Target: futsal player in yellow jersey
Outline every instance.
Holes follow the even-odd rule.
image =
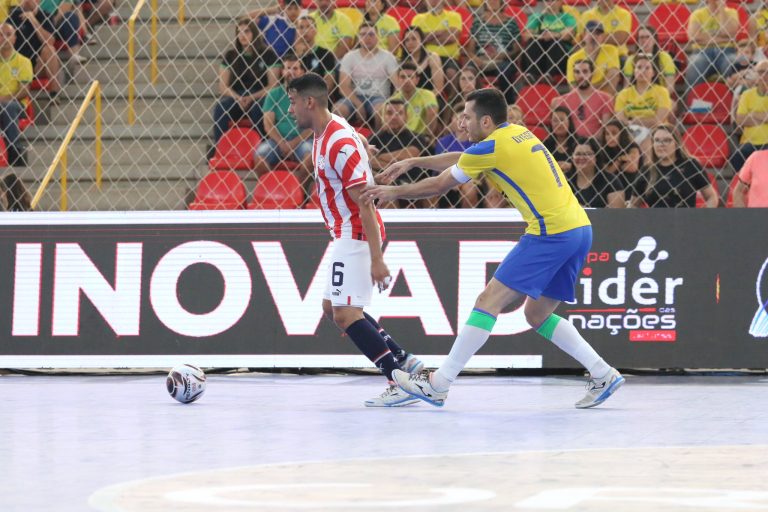
[[[468,96],[460,123],[476,144],[465,151],[408,159],[394,164],[383,172],[379,179],[388,182],[414,167],[444,171],[439,175],[414,183],[397,186],[376,185],[367,187],[363,193],[367,201],[423,198],[441,195],[463,183],[484,176],[520,211],[528,226],[524,235],[500,265],[485,289],[478,297],[467,322],[460,332],[446,360],[437,371],[411,375],[395,370],[392,377],[404,391],[435,406],[442,406],[450,386],[470,359],[486,342],[498,316],[507,306],[526,295],[524,310],[527,322],[540,334],[580,362],[590,373],[586,395],[574,405],[579,408],[595,407],[610,397],[625,381],[620,373],[605,362],[578,332],[573,324],[553,313],[560,302],[574,300],[576,280],[591,246],[592,232],[589,219],[575,197],[555,160],[537,137],[525,127],[506,123],[507,104],[502,93],[493,89],[476,90]]]

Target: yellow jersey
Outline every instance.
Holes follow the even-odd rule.
[[[637,117],[643,118],[655,115],[659,109],[664,108],[671,109],[671,99],[669,91],[666,87],[659,85],[653,85],[640,94],[634,85],[620,91],[615,100],[615,112],[623,112],[630,120]]]
[[[667,52],[660,49],[658,57],[658,63],[661,69],[658,70],[659,74],[668,77],[674,77],[677,73],[677,69],[674,61],[671,55]],[[634,73],[634,65],[635,55],[630,55],[627,59],[624,65],[623,70],[624,75],[631,80]]]
[[[768,112],[768,95],[761,95],[756,87],[747,90],[742,93],[739,99],[737,111],[737,115],[744,115],[752,113],[763,113]],[[762,124],[744,128],[740,140],[740,144],[744,144],[763,145],[768,144],[768,124]]]
[[[719,31],[721,27],[720,19],[719,21],[706,6],[693,11],[689,20],[689,26],[696,21],[704,31],[713,35]],[[739,17],[737,9],[726,7],[725,12],[727,16],[737,23],[739,23]],[[715,46],[723,48],[730,48],[735,46],[735,39],[728,43],[714,44],[714,40],[711,44],[704,46]],[[700,49],[702,45],[693,44],[694,49]]]
[[[419,28],[426,34],[454,28],[461,32],[462,28],[462,20],[461,15],[453,11],[443,10],[440,14],[429,12],[417,14],[412,20],[411,25]],[[447,45],[429,44],[425,45],[426,50],[437,53],[441,57],[459,58],[460,54],[459,45],[456,43]]]
[[[427,134],[429,128],[426,122],[425,116],[427,109],[434,108],[437,114],[438,104],[436,96],[432,91],[425,89],[417,88],[410,99],[406,99],[400,90],[393,95],[392,94],[391,99],[399,99],[405,102],[407,117],[406,127],[412,132],[421,135]]]
[[[606,13],[602,13],[598,7],[586,10],[581,14],[579,28],[579,38],[583,34],[587,21],[599,21],[603,26],[606,34],[622,31],[632,34],[632,16],[629,10],[620,6],[616,5]],[[628,49],[626,45],[618,46],[619,55],[623,56],[628,56]]]
[[[336,47],[340,40],[347,37],[355,39],[356,33],[354,25],[348,16],[337,10],[335,10],[330,18],[323,18],[318,11],[313,11],[311,14],[315,21],[317,30],[315,41],[315,45],[334,52]]]
[[[14,51],[9,59],[5,60],[0,57],[0,96],[13,96],[19,91],[22,85],[30,83],[34,78],[32,64],[29,59]]]
[[[460,157],[458,162],[450,171],[455,180],[463,183],[484,176],[489,183],[502,193],[513,206],[518,209],[528,225],[525,233],[533,235],[551,235],[590,225],[589,219],[573,193],[564,174],[550,153],[533,133],[525,127],[504,123],[484,140],[467,149]]]

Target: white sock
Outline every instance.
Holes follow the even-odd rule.
[[[437,391],[447,391],[451,384],[466,365],[471,357],[482,347],[489,337],[490,331],[482,328],[467,324],[462,329],[453,345],[447,358],[439,368],[432,374],[431,383],[432,387]]]
[[[607,374],[611,368],[599,355],[580,334],[572,323],[558,316],[553,314],[536,331],[546,338],[552,341],[555,345],[575,359],[587,369],[593,378],[598,378]]]

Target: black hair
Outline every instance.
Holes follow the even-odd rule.
[[[5,187],[5,193],[7,201],[7,207],[8,211],[31,211],[31,201],[29,193],[21,180],[14,174],[9,174],[3,177],[3,184]]]
[[[507,116],[507,103],[503,94],[499,91],[495,89],[480,89],[474,91],[467,96],[466,102],[474,101],[474,110],[477,114],[479,119],[485,116],[490,116],[495,125],[499,125],[506,122]]]
[[[294,89],[299,96],[309,97],[313,97],[319,101],[321,105],[326,105],[328,96],[328,88],[324,79],[318,73],[310,72],[290,81],[287,88],[289,91]]]

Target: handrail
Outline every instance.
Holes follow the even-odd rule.
[[[128,21],[128,123],[132,125],[135,123],[135,108],[134,104],[135,92],[135,23],[146,0],[139,0],[133,12]],[[158,9],[158,4],[157,0],[150,0],[151,10],[150,62],[150,79],[152,84],[157,83],[158,71],[158,45],[157,41]]]
[[[185,0],[179,0],[178,5],[178,24],[180,25],[184,25],[185,23]]]
[[[101,191],[102,179],[102,164],[101,160],[102,152],[102,125],[101,90],[99,81],[94,81],[84,99],[68,131],[63,140],[36,193],[31,202],[31,209],[36,208],[57,167],[61,164],[60,184],[61,188],[60,211],[67,211],[68,207],[67,194],[67,148],[91,101],[95,99],[94,106],[96,111],[95,126],[95,134],[96,180],[97,186]]]

